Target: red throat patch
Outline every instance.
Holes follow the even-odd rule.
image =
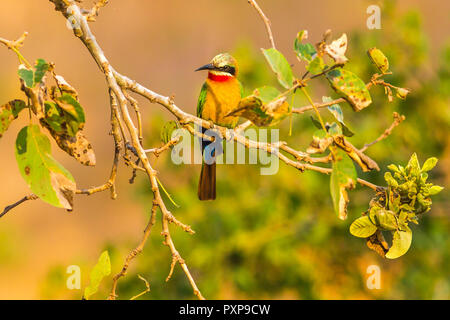
[[[208,79],[212,80],[213,81],[220,82],[224,82],[229,80],[233,78],[232,76],[224,75],[217,75],[210,72],[208,74]]]

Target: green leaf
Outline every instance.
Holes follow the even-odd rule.
[[[345,152],[340,149],[336,149],[336,158],[333,163],[333,167],[331,175],[330,184],[330,189],[334,207],[336,213],[340,219],[344,220],[347,216],[347,208],[349,200],[348,198],[347,189],[353,189],[355,186],[357,178],[356,170],[352,161]]]
[[[288,62],[282,53],[277,50],[273,48],[263,50],[263,53],[272,69],[277,75],[279,83],[287,89],[291,88],[294,82],[294,78],[292,70]]]
[[[429,189],[429,195],[435,195],[441,192],[444,188],[440,186],[435,185],[430,188]]]
[[[371,215],[370,217],[372,222],[378,227],[384,230],[393,231],[391,230],[396,230],[398,227],[396,218],[393,212],[385,210],[386,209],[380,208],[379,209],[374,211],[374,213],[373,214],[371,210]]]
[[[396,173],[400,173],[400,171],[396,165],[395,164],[391,164],[387,166],[388,169]]]
[[[390,172],[386,172],[384,176],[385,181],[389,184],[388,185],[395,188],[398,187],[398,182],[394,179],[396,178],[393,178],[391,173]]]
[[[382,51],[374,47],[368,50],[367,53],[369,57],[372,62],[383,74],[387,72],[389,69],[389,62],[387,58],[383,53]]]
[[[326,66],[324,62],[322,57],[316,56],[307,66],[306,68],[310,73],[314,75],[319,74],[325,70]]]
[[[333,115],[338,122],[342,130],[342,134],[344,134],[344,136],[351,137],[355,134],[345,125],[343,112],[339,104],[333,104],[327,108]],[[331,102],[333,99],[330,97],[323,96],[322,99],[323,103]]]
[[[377,230],[377,228],[370,220],[368,216],[362,216],[354,221],[351,225],[350,228],[350,232],[353,236],[361,238],[367,238],[374,234]]]
[[[76,189],[75,181],[70,173],[51,156],[51,146],[48,138],[40,132],[39,126],[35,125],[29,125],[21,130],[18,135],[15,146],[16,159],[21,173],[31,190],[35,194],[44,201],[54,206],[71,210],[73,203],[73,196]]]
[[[160,134],[161,141],[165,144],[166,144],[172,139],[172,135],[174,131],[178,128],[176,121],[169,121],[165,123],[162,128]]]
[[[49,69],[49,65],[46,61],[42,59],[38,59],[36,62],[35,68],[36,70],[34,73],[34,84],[36,84],[40,83],[45,74],[48,70]]]
[[[19,68],[18,72],[19,76],[24,82],[26,87],[31,88],[33,88],[36,84],[40,83],[45,75],[49,68],[49,64],[44,60],[39,58],[36,62],[35,67],[35,71],[29,69],[24,65],[23,64],[19,66]]]
[[[351,131],[345,124],[340,122],[339,124],[340,124],[342,131],[343,135],[347,137],[351,137],[354,136],[354,132]]]
[[[420,172],[420,164],[416,153],[413,153],[406,167],[406,169],[409,169],[413,175],[418,175]]]
[[[326,76],[332,88],[346,100],[352,107],[355,111],[359,111],[365,108],[371,104],[372,100],[369,91],[368,91],[364,82],[352,72],[345,70],[341,68],[337,68],[326,73]]]
[[[408,250],[411,244],[412,240],[412,231],[408,228],[407,227],[407,231],[401,231],[399,230],[394,232],[392,245],[388,252],[386,254],[386,258],[393,259],[395,259],[405,254]]]
[[[264,86],[254,90],[254,94],[260,98],[264,104],[272,101],[278,97],[281,93],[279,90],[273,87],[269,86]]]
[[[53,101],[44,101],[45,109],[45,118],[41,120],[41,124],[43,120],[45,126],[52,130],[59,135],[63,134],[72,137],[76,137],[78,132],[84,127],[85,121],[85,117],[84,110],[76,99],[71,95],[67,93],[63,93],[62,97],[58,97]],[[54,136],[53,132],[51,136]]]
[[[344,116],[341,108],[339,104],[333,104],[327,108],[334,116],[339,122],[344,122]],[[332,97],[324,96],[322,98],[322,102],[327,103],[333,101]]]
[[[436,165],[438,161],[438,159],[434,157],[427,159],[423,165],[421,169],[421,172],[427,172],[432,170]]]
[[[51,101],[46,101],[45,103],[44,101],[45,113],[45,118],[43,119],[55,132],[60,133],[64,132],[65,130],[63,127],[66,121],[65,120],[62,112],[56,103]]]
[[[24,65],[23,64],[19,66],[18,74],[21,79],[23,80],[26,87],[31,88],[34,86],[34,71],[29,69]]]
[[[80,163],[87,166],[95,166],[96,162],[96,159],[94,151],[90,143],[82,132],[83,123],[79,123],[73,116],[61,108],[53,101],[45,101],[45,117],[40,120],[41,125],[47,128],[59,147],[73,157]]]
[[[310,118],[315,127],[319,129],[323,130],[321,123],[313,116],[310,116]]]
[[[334,122],[329,126],[328,131],[328,133],[332,136],[342,135],[342,130],[340,126],[336,123]]]
[[[396,195],[392,192],[390,192],[389,195],[389,210],[394,212],[397,213],[400,209],[401,197],[400,195]]]
[[[71,95],[67,93],[63,93],[61,97],[57,98],[57,102],[58,106],[68,113],[80,124],[84,124],[85,122],[85,116],[84,111],[82,107],[78,101]]]
[[[17,118],[20,111],[27,107],[24,101],[20,100],[13,100],[1,106],[0,107],[0,139],[4,133],[9,127],[12,121]]]
[[[313,45],[309,43],[303,44],[302,41],[307,38],[307,34],[306,30],[303,30],[298,33],[296,40],[295,38],[294,46],[294,50],[299,58],[305,61],[310,62],[312,61],[314,56],[317,54],[316,50]]]
[[[100,256],[97,263],[92,270],[90,274],[90,281],[89,286],[86,287],[84,293],[84,298],[88,300],[91,296],[97,292],[101,282],[105,276],[110,275],[111,271],[111,265],[109,256],[108,251],[104,251]]]
[[[398,221],[399,229],[399,230],[403,231],[407,231],[409,227],[408,226],[408,219],[409,221],[408,213],[405,211],[401,211],[399,215]],[[416,220],[412,220],[413,222]]]

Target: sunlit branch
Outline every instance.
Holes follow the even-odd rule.
[[[394,112],[393,115],[394,120],[390,127],[385,130],[377,139],[372,142],[365,145],[358,151],[362,152],[366,151],[369,147],[387,138],[398,125],[405,120],[405,116],[404,115],[400,115],[396,112]]]
[[[13,204],[9,205],[4,208],[3,212],[0,213],[0,218],[7,214],[8,212],[21,204],[29,200],[35,200],[39,197],[34,194],[30,194],[22,198],[22,199],[18,201]]]

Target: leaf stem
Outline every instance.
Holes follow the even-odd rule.
[[[16,53],[17,57],[18,55],[19,62],[25,64],[27,68],[31,69],[32,67],[32,66],[20,52],[17,48],[13,47],[10,48]]]
[[[163,185],[157,176],[156,179],[161,188],[166,195],[172,203],[174,205],[178,208],[180,207],[173,199],[166,189],[165,189]]]
[[[310,96],[307,91],[305,87],[301,87],[301,89],[304,94],[308,100],[315,111],[316,114],[323,129],[328,136],[328,133],[326,129],[325,125],[318,109]]]

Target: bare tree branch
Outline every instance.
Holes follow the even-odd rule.
[[[147,293],[150,292],[150,286],[147,280],[141,276],[139,275],[138,274],[139,280],[140,278],[143,282],[144,281],[146,288],[144,291],[136,295],[131,298],[130,299],[130,300],[134,300]]]
[[[390,127],[385,130],[377,139],[372,142],[365,145],[358,151],[362,152],[366,151],[369,147],[387,138],[398,125],[406,119],[404,115],[400,115],[396,112],[394,112],[393,115],[394,120]]]
[[[2,213],[0,213],[0,218],[7,214],[8,212],[16,207],[21,204],[29,200],[35,200],[39,198],[34,194],[31,194],[24,197],[20,200],[16,202],[15,203],[5,207]]]
[[[119,109],[124,123],[130,136],[132,145],[149,179],[154,198],[154,203],[158,206],[162,213],[163,231],[165,242],[169,247],[173,256],[177,258],[193,289],[195,295],[200,299],[204,299],[199,290],[187,266],[176,249],[171,237],[169,229],[169,223],[174,223],[181,226],[166,207],[161,196],[156,176],[156,172],[152,167],[141,144],[139,130],[134,124],[131,118],[128,108],[128,99],[124,92],[127,88],[122,83],[118,81],[114,70],[105,56],[101,48],[97,42],[91,31],[86,18],[73,0],[49,0],[55,4],[55,9],[59,11],[67,18],[73,19],[78,23],[74,24],[74,33],[83,43],[87,48],[96,62],[100,69],[104,74],[109,88],[117,99]],[[113,300],[116,296],[115,292],[118,279],[125,274],[129,263],[137,254],[141,252],[148,237],[150,228],[147,228],[148,232],[144,234],[144,238],[135,250],[133,250],[127,258],[121,272],[115,278],[112,291],[109,298]],[[172,100],[168,98],[166,104],[173,105]],[[189,231],[190,227],[186,226],[185,230]]]
[[[262,19],[265,25],[266,29],[272,48],[276,48],[272,32],[270,24],[270,21],[259,6],[255,0],[248,0],[248,2],[258,13]]]
[[[130,263],[137,255],[141,253],[150,234],[152,227],[155,223],[156,217],[156,212],[158,208],[159,204],[154,200],[149,220],[144,232],[142,239],[134,250],[131,251],[126,258],[121,271],[114,276],[112,288],[110,294],[108,298],[110,300],[114,300],[117,296],[116,291],[118,280],[122,277],[126,275]]]

